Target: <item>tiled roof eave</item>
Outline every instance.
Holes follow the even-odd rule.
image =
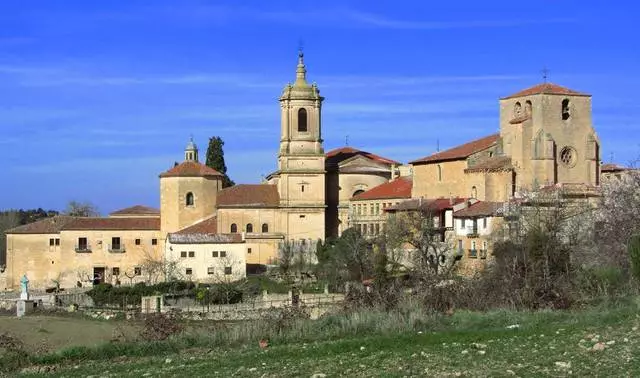
[[[468,168],[464,170],[464,173],[486,172],[499,172],[503,171],[508,172],[508,171],[512,171],[515,169],[512,167],[498,167],[494,168]]]
[[[580,92],[572,93],[550,93],[542,92],[540,93],[535,93],[523,95],[512,95],[505,97],[500,98],[500,100],[504,100],[516,98],[522,98],[531,96],[542,95],[568,96],[583,97],[592,97],[592,95],[591,94],[579,93]]]

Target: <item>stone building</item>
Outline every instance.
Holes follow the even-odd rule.
[[[413,197],[435,198],[453,196],[470,197],[485,201],[505,201],[520,192],[534,191],[546,186],[565,183],[598,186],[600,182],[600,143],[591,121],[591,96],[552,83],[544,83],[500,99],[500,132],[411,162],[414,174]]]
[[[363,235],[370,236],[376,236],[383,232],[387,217],[386,209],[390,209],[411,198],[412,181],[411,177],[399,177],[392,181],[377,186],[365,192],[361,192],[352,197],[350,201],[351,207],[348,216],[347,228],[354,227]]]
[[[322,113],[324,99],[316,83],[309,83],[303,54],[299,52],[295,81],[286,85],[279,98],[281,121],[276,170],[260,184],[244,184],[222,189],[222,174],[200,163],[196,144],[191,140],[185,149],[183,162],[160,174],[160,211],[139,206],[112,213],[108,218],[79,218],[57,217],[8,231],[7,265],[0,277],[10,289],[18,286],[16,278],[26,273],[35,286],[48,287],[55,281],[67,287],[94,282],[136,282],[145,278],[144,261],[151,259],[177,259],[184,274],[195,280],[207,280],[228,268],[220,257],[220,251],[246,264],[274,264],[284,243],[308,247],[325,238],[339,236],[346,228],[355,227],[365,234],[374,235],[382,231],[386,213],[430,209],[444,241],[451,234],[466,253],[462,257],[471,259],[491,254],[484,232],[466,232],[468,225],[491,223],[500,216],[490,211],[493,207],[529,192],[551,187],[593,195],[601,180],[600,143],[591,120],[591,96],[551,83],[540,84],[501,99],[499,132],[413,161],[408,165],[348,146],[324,152]],[[231,273],[222,276],[241,277],[244,273],[232,267]],[[617,171],[605,171],[608,176],[616,177]],[[453,219],[463,225],[458,231]]]
[[[160,217],[158,211],[142,206],[136,206],[115,212],[111,216],[103,218],[86,218],[59,216],[45,219],[7,231],[7,266],[5,271],[6,287],[0,289],[14,289],[20,286],[19,281],[23,274],[27,275],[33,288],[40,289],[58,286],[63,288],[84,287],[103,282],[129,284],[137,282],[161,279],[156,273],[144,268],[151,261],[162,261],[163,257],[162,239],[160,229]]]

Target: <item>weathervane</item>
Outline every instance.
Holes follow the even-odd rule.
[[[549,70],[545,65],[541,71],[544,83],[546,84],[547,82],[549,71]]]
[[[349,135],[346,135],[345,138],[345,145],[348,146],[349,146]]]
[[[303,52],[304,45],[304,41],[301,39],[299,39],[298,42],[298,52],[301,53]]]

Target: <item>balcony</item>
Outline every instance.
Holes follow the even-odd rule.
[[[109,244],[108,248],[109,252],[114,253],[124,253],[125,251],[125,246],[122,244]]]
[[[481,249],[479,255],[480,255],[480,259],[486,259],[487,257],[487,250],[485,249]]]
[[[479,252],[475,249],[470,249],[469,248],[468,253],[469,258],[477,258],[478,256],[477,252]]]
[[[75,252],[80,253],[91,253],[92,251],[92,249],[90,245],[88,244],[79,244],[75,246]]]

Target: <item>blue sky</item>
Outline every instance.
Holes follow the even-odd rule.
[[[69,200],[92,201],[103,213],[134,204],[159,205],[158,175],[183,157],[183,149],[191,133],[204,154],[208,137],[218,135],[225,140],[225,156],[230,176],[238,183],[255,183],[275,168],[279,134],[278,96],[286,83],[294,80],[297,48],[302,39],[309,79],[316,82],[325,98],[323,128],[326,150],[344,145],[347,134],[350,145],[405,162],[434,152],[438,141],[442,149],[498,131],[498,98],[541,82],[541,69],[548,66],[550,81],[593,94],[593,121],[601,140],[604,159],[626,163],[640,156],[640,83],[637,15],[640,7],[632,2],[539,1],[535,2],[477,1],[436,2],[426,1],[382,2],[333,0],[320,2],[282,1],[94,1],[78,0],[56,1],[5,0],[0,3],[0,163],[4,168],[0,188],[0,208],[63,208]]]

